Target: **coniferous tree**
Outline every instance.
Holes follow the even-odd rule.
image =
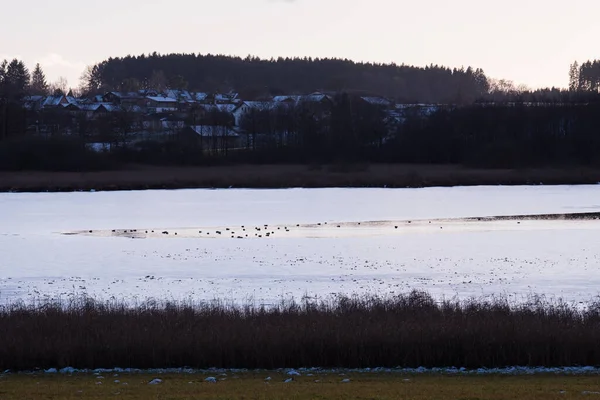
[[[30,94],[35,95],[47,95],[49,90],[49,86],[46,80],[45,75],[39,63],[35,67],[31,75]]]
[[[8,99],[7,86],[6,71],[8,63],[7,60],[3,60],[0,64],[0,141],[6,137],[7,125],[7,111]]]
[[[580,88],[580,69],[579,65],[577,61],[574,62],[574,63],[570,65],[569,76],[569,90],[573,92],[577,92]]]
[[[147,55],[111,58],[92,67],[84,77],[87,86],[115,90],[127,80],[134,79],[151,88],[160,91],[168,87],[179,88],[187,86],[188,90],[209,92],[214,91],[226,92],[232,90],[245,95],[255,93],[257,97],[262,93],[277,94],[306,94],[318,91],[334,93],[341,91],[366,96],[385,96],[401,102],[420,102],[455,103],[459,95],[466,102],[471,102],[487,94],[489,83],[482,69],[455,70],[437,65],[431,65],[424,68],[404,65],[355,62],[343,59],[281,58],[267,60],[249,56],[244,58],[219,55],[181,54],[162,55],[154,53]]]
[[[4,89],[6,92],[7,96],[10,101],[20,101],[26,94],[30,81],[30,77],[28,69],[22,61],[14,59],[4,67]]]

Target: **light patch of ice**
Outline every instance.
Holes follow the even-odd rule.
[[[291,370],[287,372],[287,375],[292,376],[298,376],[302,375],[297,371],[295,370]]]
[[[56,368],[51,368],[46,370],[45,369],[45,373],[52,374],[54,374],[58,372]]]
[[[205,380],[205,382],[212,383],[217,383],[217,379],[214,377],[207,377]]]
[[[350,379],[346,379],[348,378],[344,379],[343,378],[342,383],[350,383]]]
[[[201,190],[76,193],[0,193],[0,246],[3,250],[0,283],[0,303],[18,299],[69,298],[83,293],[101,299],[113,298],[137,302],[148,297],[179,300],[210,300],[216,298],[240,303],[250,299],[257,304],[275,304],[283,299],[309,297],[318,299],[333,294],[365,294],[393,295],[420,288],[437,297],[464,298],[505,294],[515,300],[534,292],[571,301],[589,301],[598,296],[600,251],[594,238],[600,233],[600,221],[499,221],[492,223],[451,221],[445,219],[451,218],[600,211],[600,185],[577,186],[432,188],[424,189],[365,189]],[[192,237],[190,228],[175,236],[175,227],[216,227],[237,237],[240,229],[264,228],[265,223],[276,233],[268,239],[244,240],[217,238]],[[102,237],[100,233],[114,230],[128,231],[134,237],[155,234],[161,237],[135,241],[124,237]],[[86,235],[64,236],[59,233],[85,230]],[[391,221],[405,221],[397,230]],[[162,236],[160,228],[174,233]]]
[[[154,385],[161,384],[163,381],[161,379],[157,378],[154,379],[149,382],[150,385]]]
[[[293,381],[293,378],[289,378],[285,380],[284,383],[289,383]]]

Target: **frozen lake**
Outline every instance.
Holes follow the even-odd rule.
[[[80,193],[0,193],[0,302],[48,297],[65,299],[83,293],[102,299],[144,300],[149,297],[164,299],[215,299],[272,303],[282,299],[360,293],[388,295],[422,288],[439,297],[466,297],[496,294],[522,299],[532,292],[573,301],[589,301],[600,294],[600,220],[540,220],[528,218],[480,220],[476,217],[552,214],[600,213],[600,185],[581,186],[473,187],[408,189],[193,190]]]

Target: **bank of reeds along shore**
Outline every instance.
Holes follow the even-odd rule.
[[[469,368],[519,366],[600,366],[600,302],[588,304],[584,307],[559,301],[548,302],[541,297],[533,297],[523,303],[511,303],[505,299],[437,302],[425,292],[412,293],[388,298],[370,297],[337,297],[322,301],[283,302],[278,305],[266,307],[253,305],[240,306],[216,302],[203,303],[150,301],[135,305],[112,301],[104,302],[81,298],[64,303],[13,304],[0,308],[0,369],[23,370],[54,367],[97,368],[121,367],[148,368],[186,367],[197,368],[259,368],[264,369],[306,367],[465,367]]]

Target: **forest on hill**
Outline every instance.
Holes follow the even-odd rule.
[[[155,53],[151,55],[130,56],[108,59],[88,68],[84,75],[86,89],[91,92],[111,90],[129,91],[150,88],[158,90],[168,87],[202,91],[239,92],[242,98],[251,99],[286,94],[304,94],[316,91],[356,93],[389,97],[399,102],[444,103],[470,103],[483,96],[490,90],[490,84],[483,70],[471,68],[450,68],[434,65],[424,67],[390,64],[361,63],[340,59],[298,58],[280,58],[267,60],[249,56],[245,58],[218,55],[178,54],[160,55]]]

